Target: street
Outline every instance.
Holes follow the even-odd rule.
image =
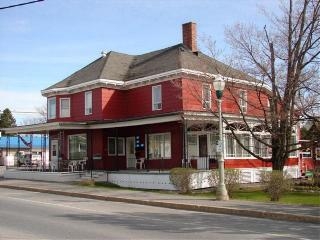
[[[0,189],[0,239],[227,239],[319,239],[319,225],[313,224],[269,220],[226,215],[201,213],[130,204],[101,201],[32,192],[4,189]]]

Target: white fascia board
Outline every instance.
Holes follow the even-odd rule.
[[[104,123],[98,124],[94,124],[89,126],[89,129],[103,129],[121,127],[125,127],[136,126],[161,123],[178,121],[182,120],[180,115],[172,115],[170,116],[166,116],[149,118],[132,120],[124,121],[120,122]]]
[[[61,122],[53,122],[51,123],[35,124],[31,125],[27,125],[1,129],[3,132],[4,130],[6,134],[13,134],[32,133],[41,133],[50,131],[54,130],[73,129],[87,129],[88,127],[89,126],[85,123]]]
[[[98,79],[64,88],[57,88],[46,90],[41,90],[41,94],[46,97],[54,95],[69,94],[70,92],[74,92],[92,89],[95,87],[99,87],[112,86],[120,88],[132,88],[137,87],[137,85],[167,77],[181,74],[194,75],[200,77],[210,78],[214,79],[217,75],[189,69],[183,68],[169,71],[149,76],[131,80],[127,81],[114,80],[110,79]],[[226,81],[241,84],[261,87],[266,89],[271,90],[269,86],[266,85],[261,82],[253,82],[245,80],[232,78],[228,77],[224,77]],[[166,79],[163,80],[166,81]]]

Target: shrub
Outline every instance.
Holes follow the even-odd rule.
[[[318,167],[314,169],[313,174],[313,185],[317,187],[320,187],[320,167]]]
[[[240,170],[236,169],[225,169],[225,185],[228,192],[229,197],[232,198],[235,191],[237,191],[240,187]],[[219,170],[217,169],[213,169],[209,175],[208,180],[211,186],[218,186],[219,182]]]
[[[194,169],[190,168],[174,168],[170,170],[170,180],[171,182],[176,188],[181,193],[189,193],[191,190],[191,188],[192,174],[196,172]]]
[[[261,182],[264,186],[266,192],[270,198],[271,201],[279,201],[279,200],[284,193],[289,191],[291,189],[292,185],[292,181],[293,180],[289,179],[287,172],[273,170],[273,171],[269,172],[265,171],[261,173],[260,178]]]

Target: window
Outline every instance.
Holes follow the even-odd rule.
[[[116,155],[120,156],[124,156],[125,154],[125,140],[124,138],[108,137],[108,155],[111,156],[116,156]]]
[[[163,133],[161,134],[152,134],[148,135],[148,149],[149,159],[169,158],[171,158],[171,137],[170,133]]]
[[[69,138],[69,160],[77,160],[84,159],[87,155],[87,139],[86,134],[80,134],[78,135],[70,135]]]
[[[315,158],[316,160],[320,160],[320,148],[316,147],[318,148],[315,148]]]
[[[152,89],[152,109],[153,111],[157,110],[161,110],[162,108],[162,94],[161,85],[156,85],[158,86],[153,86]]]
[[[232,134],[226,134],[226,142],[225,140],[226,148],[226,156],[229,157],[249,157],[250,155],[247,151],[242,148],[240,144],[236,141]],[[242,144],[245,148],[250,148],[250,135],[248,134],[237,134],[237,137]]]
[[[205,109],[210,109],[211,107],[211,85],[207,84],[203,84],[202,89],[202,107]]]
[[[61,118],[70,117],[70,98],[61,98],[60,101],[60,116]]]
[[[253,152],[257,155],[261,157],[271,157],[272,152],[271,151],[270,147],[269,147],[265,144],[271,144],[271,142],[270,135],[259,135],[261,136],[256,136],[256,138],[253,138]]]
[[[243,90],[240,90],[239,93],[239,105],[242,113],[246,113],[247,111],[247,91]]]
[[[48,107],[47,105],[48,113],[48,119],[55,119],[56,117],[56,98],[54,97],[50,98],[48,98]]]
[[[92,91],[87,91],[89,92],[85,92],[85,115],[91,115],[92,113]]]

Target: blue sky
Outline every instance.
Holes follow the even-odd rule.
[[[0,109],[9,108],[13,113],[19,123],[25,119],[37,116],[30,114],[24,114],[20,112],[36,112],[35,108],[44,105],[47,100],[41,96],[40,91],[61,80],[99,57],[101,51],[116,51],[131,54],[139,54],[171,46],[182,42],[181,25],[186,22],[197,22],[198,36],[207,35],[217,41],[217,47],[228,53],[228,48],[224,42],[224,28],[237,22],[256,23],[262,25],[268,22],[256,6],[261,5],[272,11],[276,9],[278,4],[277,0],[139,0],[45,0],[45,1],[24,6],[0,10]],[[0,7],[31,1],[29,0],[0,0]]]

